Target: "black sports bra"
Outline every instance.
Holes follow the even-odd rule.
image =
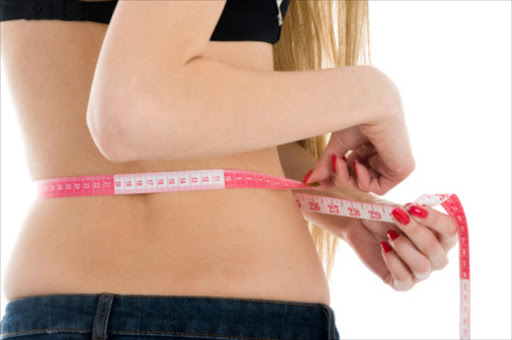
[[[218,41],[263,41],[273,44],[279,41],[282,23],[288,8],[290,0],[227,0],[226,4],[210,39]],[[91,21],[109,24],[118,0],[85,2],[78,0],[0,0],[0,21],[21,19],[30,20],[42,20]]]

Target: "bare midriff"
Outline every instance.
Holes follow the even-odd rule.
[[[110,292],[120,294],[177,295],[253,298],[330,303],[328,282],[305,220],[290,190],[232,189],[109,196],[98,196],[40,199],[32,202],[2,277],[2,293],[7,301],[36,295]],[[87,126],[86,119],[88,100],[96,63],[108,25],[94,22],[70,22],[54,20],[16,20],[1,22],[2,42],[2,57],[10,90],[22,132],[31,181],[57,177],[220,168],[238,168],[285,176],[275,147],[211,158],[114,163],[105,158],[96,147]],[[210,42],[204,56],[242,67],[264,70],[273,70],[272,44],[254,41]]]

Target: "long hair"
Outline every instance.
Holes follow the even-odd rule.
[[[273,47],[273,54],[274,70],[286,71],[297,70],[314,70],[355,65],[371,64],[369,44],[369,17],[367,0],[356,1],[348,0],[291,0],[283,22],[280,40]],[[338,244],[338,237],[326,230],[308,221],[308,227],[327,274],[328,281],[330,279]],[[299,145],[317,158],[322,154],[329,140],[331,134],[327,133],[298,141]]]

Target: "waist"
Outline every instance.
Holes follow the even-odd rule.
[[[92,141],[79,148],[84,152],[72,152],[68,147],[55,150],[51,153],[34,153],[30,147],[27,155],[30,177],[33,183],[55,178],[75,177],[138,173],[181,171],[217,168],[237,168],[263,172],[283,177],[283,170],[281,166],[278,150],[276,146],[244,153],[234,154],[216,157],[196,159],[160,160],[155,161],[149,160],[133,161],[117,163],[108,161],[98,150]]]
[[[134,294],[198,294],[279,299],[329,303],[328,287],[324,272],[306,223],[290,190],[237,189],[155,193],[112,196],[90,196],[49,199],[35,201],[24,223],[20,238],[5,274],[4,296],[9,299],[46,292],[70,292],[93,293],[101,291]],[[274,175],[283,176],[277,170]]]

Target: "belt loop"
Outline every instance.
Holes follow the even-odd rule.
[[[114,297],[113,293],[102,292],[97,306],[97,310],[95,315],[93,327],[92,332],[92,340],[107,340],[107,327],[109,319],[112,304]]]
[[[338,331],[336,325],[337,324],[336,319],[336,314],[334,310],[329,306],[330,325],[331,331],[331,335],[330,335],[333,340],[338,340],[340,339]]]
[[[337,333],[335,327],[336,327],[336,323],[334,314],[334,310],[329,306],[325,305],[322,308],[325,314],[327,321],[327,339],[330,340],[337,340]]]

